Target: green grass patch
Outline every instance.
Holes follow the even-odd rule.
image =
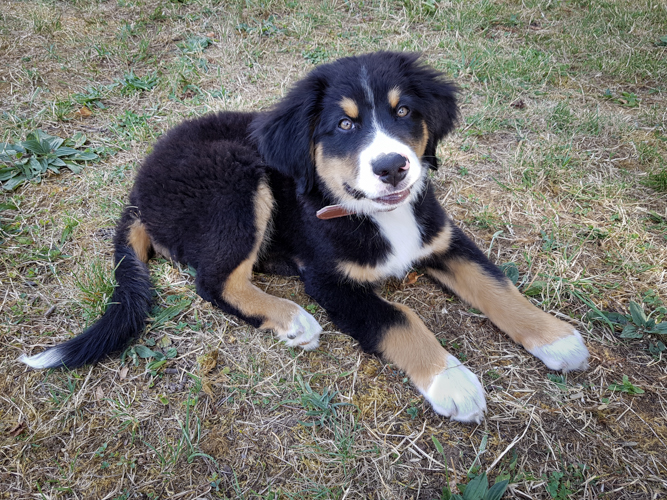
[[[94,260],[84,267],[79,272],[74,275],[74,280],[79,292],[78,304],[82,311],[82,316],[86,324],[91,324],[99,319],[105,311],[114,289],[116,285],[112,270],[110,270],[106,261],[100,260]]]
[[[60,174],[60,169],[64,167],[75,173],[79,173],[87,163],[98,159],[98,155],[88,149],[82,151],[82,147],[87,141],[86,136],[80,132],[67,139],[47,134],[40,129],[27,135],[26,140],[15,143],[0,143],[0,181],[4,190],[12,191],[27,182],[38,182],[49,173]]]

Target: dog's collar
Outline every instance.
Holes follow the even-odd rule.
[[[335,205],[329,205],[322,208],[316,212],[316,217],[322,220],[326,220],[356,214],[356,212],[350,211],[341,205],[337,204]]]
[[[337,204],[338,205],[329,205],[324,207],[316,212],[317,219],[326,220],[342,217],[344,216],[357,215],[358,213],[347,209],[341,205]],[[388,208],[383,210],[377,210],[377,212],[389,212],[394,210],[399,207],[395,206],[395,207]]]

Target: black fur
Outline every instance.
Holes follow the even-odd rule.
[[[252,204],[261,181],[269,184],[275,202],[270,239],[266,240],[255,269],[286,274],[298,274],[305,283],[307,293],[323,306],[340,329],[352,335],[368,352],[376,352],[386,330],[407,322],[404,313],[376,295],[374,282],[358,282],[342,274],[335,265],[342,261],[378,267],[387,259],[392,247],[372,217],[352,216],[320,221],[314,214],[324,206],[338,201],[331,186],[317,175],[313,148],[320,143],[330,157],[343,157],[361,149],[368,143],[366,124],[358,120],[358,134],[346,134],[335,128],[341,113],[334,112],[342,95],[364,102],[369,99],[369,87],[373,92],[375,113],[399,140],[422,136],[424,122],[429,135],[422,161],[436,167],[435,149],[439,141],[454,128],[457,119],[456,88],[433,69],[417,63],[417,54],[377,53],[344,59],[317,68],[302,80],[270,111],[263,113],[219,113],[183,123],[162,137],[139,170],[129,203],[119,224],[115,240],[116,278],[118,284],[105,315],[95,325],[71,341],[57,347],[59,358],[49,366],[75,367],[100,360],[106,354],[121,349],[142,332],[150,305],[150,284],[147,269],[127,243],[127,230],[135,219],[143,224],[155,247],[166,249],[172,258],[195,268],[197,293],[221,309],[242,318],[253,326],[261,325],[265,317],[247,315],[221,298],[221,290],[228,277],[248,256],[259,238]],[[451,224],[437,201],[431,187],[427,185],[411,204],[424,246],[430,243],[446,225]],[[499,283],[507,280],[457,228],[450,252],[420,262],[444,269],[448,258],[461,257],[480,263]],[[398,86],[411,112],[410,120],[401,121],[390,116],[386,101],[387,92]]]

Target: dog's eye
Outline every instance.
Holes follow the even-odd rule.
[[[354,125],[352,121],[351,120],[346,118],[341,120],[338,125],[342,130],[350,130],[352,129]]]
[[[397,109],[396,113],[398,117],[405,117],[408,115],[410,110],[405,106],[401,106]]]

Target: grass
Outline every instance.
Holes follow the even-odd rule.
[[[85,151],[79,150],[86,141],[86,135],[78,132],[73,138],[65,140],[58,137],[49,135],[40,130],[34,132],[27,135],[26,140],[14,144],[8,143],[0,144],[0,160],[4,165],[0,172],[0,181],[4,190],[12,191],[27,181],[39,182],[48,173],[59,173],[61,167],[66,167],[74,173],[79,173],[87,161],[99,159],[98,155],[89,150]]]
[[[37,131],[72,142],[62,144],[100,157],[63,168],[45,151],[46,167],[22,172],[32,179],[0,194],[0,398],[0,497],[17,498],[358,498],[435,498],[462,493],[466,485],[509,481],[505,498],[658,498],[666,494],[665,341],[658,328],[666,317],[667,205],[665,186],[667,79],[667,7],[657,0],[407,1],[184,0],[54,1],[0,2],[0,41],[4,64],[0,72],[0,144],[20,144]],[[70,338],[98,318],[112,290],[111,235],[136,170],[158,136],[180,121],[213,111],[266,108],[315,65],[349,54],[385,49],[422,51],[424,60],[450,75],[461,88],[462,119],[458,129],[438,151],[442,166],[431,179],[448,212],[534,303],[576,323],[591,349],[591,368],[585,373],[553,374],[508,340],[474,310],[420,278],[388,283],[381,293],[416,310],[439,339],[483,379],[489,402],[488,418],[477,428],[439,419],[395,368],[363,353],[329,321],[296,281],[257,274],[256,286],[306,306],[326,329],[321,348],[308,354],[281,346],[272,338],[211,307],[195,296],[192,272],[158,259],[150,262],[157,302],[150,329],[124,356],[73,372],[36,373],[16,364],[16,357]],[[9,166],[15,179],[22,160],[14,155]]]

